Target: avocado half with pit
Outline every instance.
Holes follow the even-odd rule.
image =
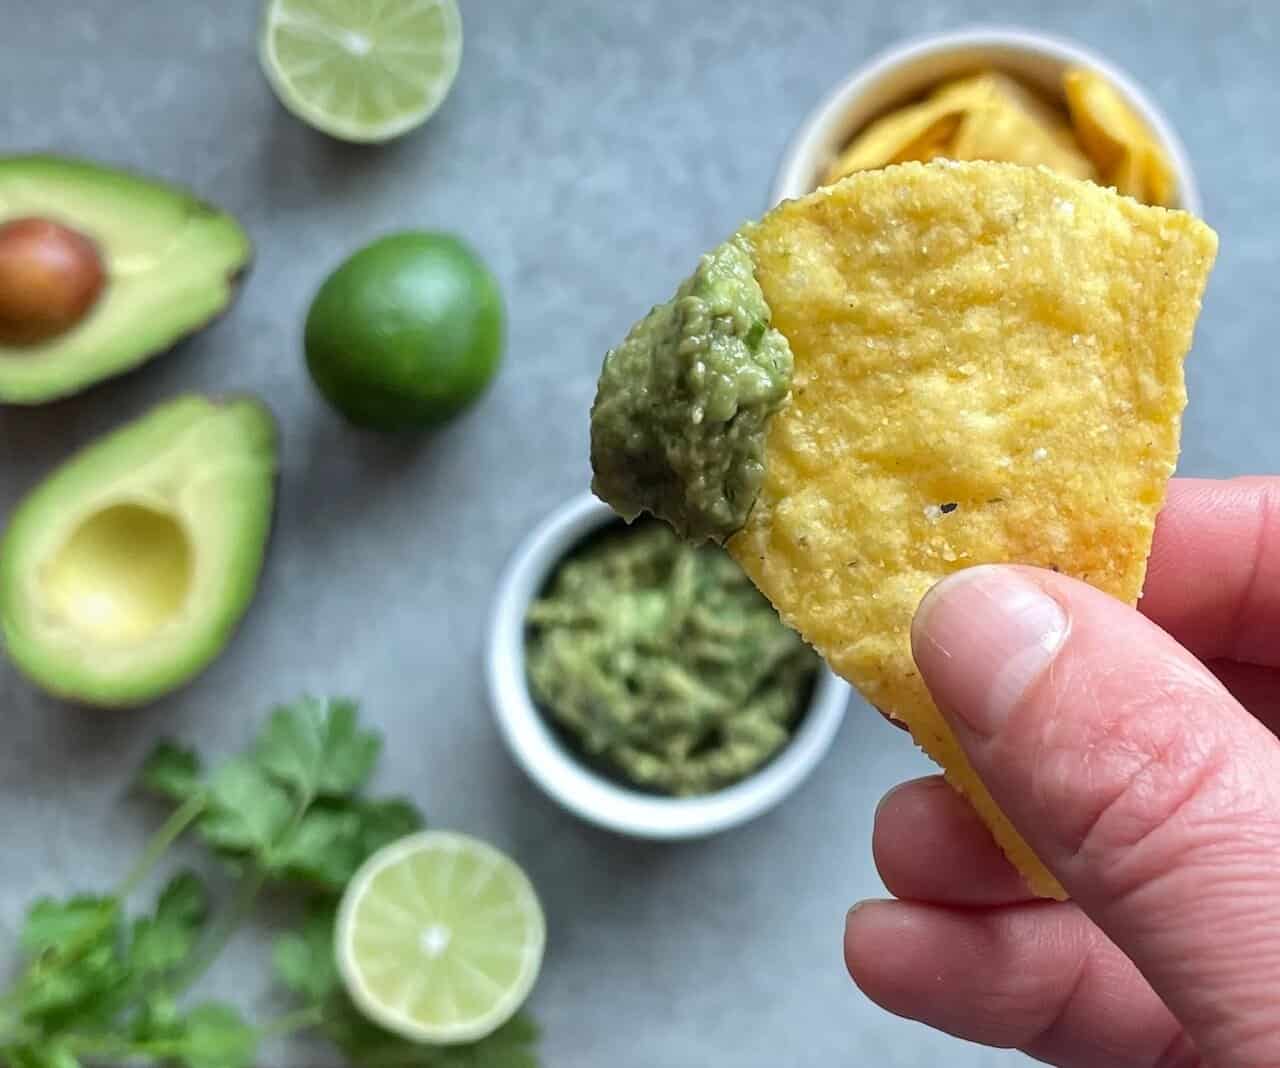
[[[9,656],[28,677],[53,694],[104,707],[130,706],[161,696],[192,678],[220,653],[250,603],[261,571],[273,513],[277,456],[275,423],[267,409],[255,400],[185,396],[166,403],[85,448],[47,478],[19,504],[0,543],[0,631]]]
[[[252,253],[250,241],[236,219],[175,186],[87,162],[50,156],[0,157],[0,403],[37,404],[71,394],[143,363],[206,324],[227,306]]]

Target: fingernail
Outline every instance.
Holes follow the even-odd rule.
[[[950,720],[982,737],[997,733],[1027,691],[1056,656],[1069,631],[1069,620],[1060,604],[1024,573],[1008,567],[987,565],[959,572],[938,583],[926,596],[917,611],[912,628],[913,653],[924,678],[937,703]]]
[[[874,814],[874,819],[878,820],[881,813],[887,804],[898,794],[909,787],[915,789],[919,789],[923,786],[931,787],[935,785],[942,785],[936,776],[924,776],[897,784],[892,787],[882,796],[877,805]]]
[[[905,787],[909,783],[903,782],[895,785],[888,790],[880,799],[876,806],[873,818],[873,823],[878,820],[882,811],[888,802]],[[850,911],[850,914],[859,906],[855,905]]]

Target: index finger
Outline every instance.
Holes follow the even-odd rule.
[[[1177,479],[1170,482],[1166,503],[1158,518],[1140,610],[1203,660],[1226,659],[1280,668],[1280,477],[1252,477],[1227,480]]]

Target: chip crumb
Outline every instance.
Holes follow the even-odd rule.
[[[1048,458],[1049,453],[1045,447],[1038,447],[1031,453],[1031,459],[1035,462],[1041,462]]]

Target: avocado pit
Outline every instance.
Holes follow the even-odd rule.
[[[96,644],[129,645],[147,640],[181,613],[193,583],[194,556],[190,538],[179,520],[173,514],[135,503],[118,503],[95,512],[79,523],[50,559],[42,577],[49,605],[67,627]]]
[[[97,245],[82,232],[45,218],[25,217],[0,224],[0,345],[22,346],[35,345],[65,333],[83,320],[100,296],[107,278]]]

